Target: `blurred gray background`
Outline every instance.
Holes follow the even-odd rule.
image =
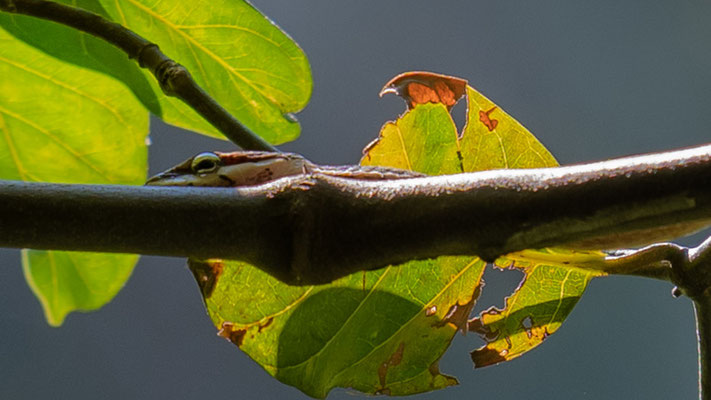
[[[357,163],[362,147],[377,135],[382,124],[405,110],[403,101],[395,97],[377,98],[378,89],[394,75],[407,70],[429,70],[463,77],[529,128],[563,164],[595,160],[711,142],[711,122],[711,3],[707,1],[410,1],[254,0],[255,5],[291,35],[309,55],[315,84],[311,103],[299,116],[304,130],[300,139],[282,147],[323,163]],[[18,250],[0,250],[0,399],[44,398],[69,399],[238,398],[242,399],[307,398],[300,391],[277,382],[230,343],[216,335],[185,262],[177,258],[143,257],[125,288],[112,303],[97,313],[70,315],[59,330],[46,325],[40,306],[23,280]],[[688,298],[672,299],[670,284],[638,278],[612,277],[593,281],[582,300],[560,330],[536,350],[509,363],[473,371],[468,352],[482,344],[475,335],[459,336],[441,362],[441,370],[460,378],[460,386],[415,397],[423,399],[473,398],[484,399],[690,399],[696,397],[696,349],[692,307]],[[233,149],[229,144],[172,129],[155,120],[152,127],[151,173],[156,173],[202,150]],[[505,292],[514,288],[518,275],[494,271],[486,274],[487,287],[478,309],[494,304],[502,305]],[[338,388],[329,399],[349,399],[361,396]],[[692,246],[702,239],[699,235],[679,242]]]

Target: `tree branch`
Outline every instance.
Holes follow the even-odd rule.
[[[100,38],[124,51],[132,59],[136,59],[141,67],[150,70],[158,81],[165,95],[177,97],[196,111],[230,140],[245,150],[279,151],[243,125],[208,94],[194,81],[187,69],[162,53],[158,46],[124,27],[95,14],[79,8],[44,0],[0,0],[0,10],[7,12],[28,15],[66,25]]]
[[[374,181],[339,178],[316,173],[291,176],[257,186],[232,188],[146,187],[44,184],[1,181],[0,186],[0,246],[30,248],[141,253],[172,256],[219,257],[248,261],[287,282],[302,284],[326,282],[356,271],[442,255],[478,255],[489,262],[503,254],[524,249],[560,246],[579,248],[619,248],[651,243],[700,229],[711,223],[711,144],[695,148],[566,167],[524,170],[501,170],[422,178]]]

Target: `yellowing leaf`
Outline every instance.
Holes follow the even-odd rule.
[[[295,42],[245,0],[196,0],[180,2],[166,2],[155,0],[100,0],[107,13],[116,21],[153,42],[158,43],[164,53],[189,69],[196,82],[241,122],[268,141],[277,144],[296,139],[301,129],[291,113],[301,110],[307,103],[311,93],[312,84],[309,64],[303,52]],[[176,99],[164,96],[156,89],[162,117],[166,122],[204,133],[221,136],[192,110]]]
[[[220,331],[220,335],[232,341],[280,381],[295,386],[311,396],[322,398],[334,387],[349,387],[366,393],[403,395],[438,389],[455,384],[456,380],[439,372],[438,362],[457,331],[466,329],[467,319],[475,303],[485,262],[473,257],[441,257],[434,260],[414,261],[398,266],[354,274],[327,285],[304,288],[287,286],[250,265],[229,261],[191,261],[191,268],[201,286],[211,318]],[[461,171],[458,157],[456,128],[446,108],[440,104],[419,105],[395,123],[386,124],[379,144],[364,159],[364,163],[403,167],[430,174],[456,173]]]
[[[495,265],[522,269],[525,275],[524,281],[508,299],[504,310],[490,309],[470,325],[490,343],[473,352],[472,357],[477,367],[512,359],[535,347],[556,330],[578,301],[591,278],[602,274],[570,267],[585,260],[582,253],[599,260],[605,255],[597,252],[583,253],[559,249],[545,249],[540,251],[528,250],[517,257],[501,258]],[[464,172],[509,168],[536,168],[558,166],[557,162],[544,146],[523,126],[490,100],[466,84],[467,112],[466,125],[456,144],[459,151],[460,168]],[[399,128],[404,122],[417,118],[427,121],[435,121],[419,115],[425,110],[437,108],[443,111],[455,105],[448,99],[460,97],[462,79],[430,73],[420,72],[402,74],[387,84],[385,92],[392,91],[404,97],[411,109],[396,122],[385,125],[378,139],[365,149],[363,164],[370,164],[372,160],[391,166],[403,168],[402,155],[397,148],[416,148],[422,153],[433,153],[432,158],[444,159],[439,146],[422,145],[429,139],[416,135],[408,136],[413,130]],[[526,262],[520,259],[525,252]],[[556,254],[558,258],[552,258],[550,254]],[[424,132],[435,131],[424,128]],[[427,162],[435,162],[428,157]],[[426,125],[422,121],[418,126]]]
[[[575,268],[570,266],[603,262],[605,254],[601,252],[553,249],[535,251],[529,250],[500,257],[495,264],[501,268],[521,268],[525,274],[524,279],[512,295],[508,297],[503,310],[492,308],[484,312],[476,319],[470,323],[470,330],[479,333],[489,341],[485,346],[472,352],[472,360],[477,368],[513,359],[532,349],[540,344],[556,331],[575,306],[590,280],[595,277],[604,275],[603,272]]]
[[[466,91],[468,101],[467,122],[460,141],[463,168],[465,172],[507,168],[531,168],[550,167],[559,165],[548,151],[527,129],[492,102],[468,85]]]
[[[368,148],[361,162],[362,165],[373,165],[386,166],[416,171],[431,174],[453,174],[461,172],[461,166],[457,153],[457,136],[456,127],[446,108],[440,104],[424,104],[405,114],[395,122],[388,122],[383,127],[379,138]]]
[[[140,184],[145,180],[147,158],[145,140],[148,129],[148,115],[130,91],[118,81],[104,74],[82,68],[54,58],[14,38],[0,27],[0,142],[0,178],[74,183],[107,183]],[[23,254],[23,267],[29,284],[42,303],[49,324],[60,325],[69,311],[95,309],[111,300],[129,276],[136,261],[136,256],[29,251]]]
[[[220,335],[238,346],[280,381],[298,388],[311,396],[324,398],[333,387],[349,387],[366,393],[404,395],[439,389],[456,383],[456,379],[439,373],[438,362],[458,330],[467,331],[469,316],[478,297],[485,262],[475,257],[444,256],[430,260],[418,261],[350,275],[328,285],[296,287],[286,285],[253,266],[241,262],[216,260],[191,260],[190,266],[201,289],[209,314]],[[479,120],[479,111],[491,103],[471,88],[466,86],[470,108],[466,130],[460,140],[448,110],[459,97],[458,78],[446,77],[444,83],[425,73],[405,74],[389,84],[397,93],[405,93],[410,109],[396,121],[384,125],[379,138],[364,151],[363,164],[405,168],[429,174],[457,173],[482,168],[526,167],[555,165],[555,161],[545,148],[517,122],[499,110],[492,130]],[[572,286],[563,278],[549,281],[550,288],[563,287],[565,302],[555,310],[532,308],[532,320],[540,323],[542,328],[554,330],[570,310],[568,297],[578,298],[587,281]],[[551,275],[573,270],[553,267],[529,267],[529,278],[522,288],[529,291],[539,288],[536,271]],[[506,316],[498,320],[487,320],[483,323],[492,329],[515,320]],[[522,307],[535,306],[536,297],[515,304]],[[535,256],[541,253],[533,251],[525,254]]]

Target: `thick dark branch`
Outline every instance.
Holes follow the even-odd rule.
[[[290,283],[326,282],[354,271],[447,254],[476,254],[487,260],[517,250],[555,246],[599,248],[627,247],[666,239],[704,227],[711,221],[711,145],[684,150],[560,168],[524,170],[504,170],[434,177],[376,181],[337,178],[318,174],[292,176],[258,186],[238,188],[137,187],[41,184],[2,181],[0,185],[0,246],[54,249],[123,252],[177,256],[218,257],[246,260]]]
[[[245,150],[279,151],[243,125],[200,87],[192,78],[186,68],[171,59],[161,52],[158,46],[122,26],[93,13],[81,9],[50,1],[38,0],[0,0],[0,10],[11,13],[23,14],[52,21],[66,25],[100,38],[119,48],[131,58],[137,60],[140,66],[151,71],[159,82],[162,89],[167,95],[177,97],[195,110],[230,140]]]

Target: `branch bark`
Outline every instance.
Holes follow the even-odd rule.
[[[279,151],[246,127],[219,104],[194,81],[187,69],[164,54],[155,43],[149,41],[119,24],[109,21],[98,15],[79,8],[44,0],[0,0],[0,10],[11,13],[22,14],[44,19],[66,25],[100,38],[124,51],[132,59],[136,59],[141,68],[146,68],[152,72],[166,95],[177,97],[191,107],[235,144],[246,150]]]
[[[257,186],[236,188],[143,187],[0,182],[0,246],[27,248],[141,253],[172,256],[220,257],[247,261],[289,283],[306,284],[327,282],[356,271],[442,255],[477,255],[488,261],[512,251],[553,246],[585,248],[621,248],[656,242],[703,228],[711,223],[711,144],[689,149],[558,168],[522,170],[505,170],[411,179],[368,181],[313,174],[291,176]]]

